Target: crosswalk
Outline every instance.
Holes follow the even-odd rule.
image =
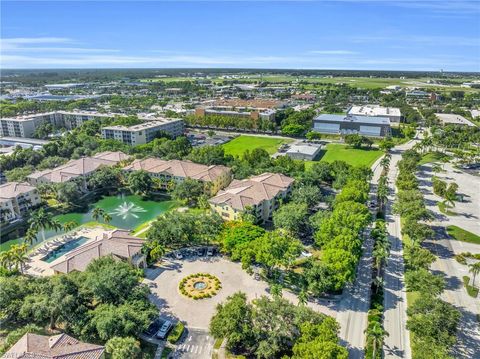
[[[212,354],[213,346],[213,338],[210,338],[207,334],[207,336],[194,337],[190,336],[186,339],[184,343],[177,345],[176,349],[173,355],[175,359],[176,358],[188,359],[192,358],[199,359],[210,359]]]

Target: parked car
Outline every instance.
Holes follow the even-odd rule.
[[[213,247],[208,247],[207,250],[207,256],[213,256],[215,252],[215,248]]]
[[[165,321],[159,331],[157,332],[156,337],[160,339],[165,339],[169,331],[171,330],[172,326],[172,322],[167,320],[168,321]]]
[[[153,321],[145,332],[146,335],[150,337],[155,335],[158,331],[162,324],[162,321],[158,318]]]
[[[180,251],[176,251],[175,254],[175,258],[178,259],[183,259],[183,255]]]
[[[196,254],[199,256],[204,256],[206,251],[207,250],[203,247],[199,247],[198,249],[197,247]]]

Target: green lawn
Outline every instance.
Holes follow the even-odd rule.
[[[451,206],[446,204],[446,203],[442,201],[443,202],[437,202],[437,205],[441,213],[452,216],[454,216],[459,215],[455,212],[450,210],[452,208]]]
[[[340,144],[327,144],[326,149],[320,159],[321,162],[332,162],[336,160],[343,161],[353,166],[372,166],[375,161],[380,158],[383,153],[382,151],[375,149],[368,150],[362,149],[356,149]],[[306,168],[310,167],[317,161],[306,161]]]
[[[429,163],[442,162],[447,162],[450,160],[450,156],[447,155],[439,152],[429,152],[425,154],[424,154],[421,159],[419,163],[421,165]]]
[[[241,156],[247,149],[250,150],[257,148],[261,148],[266,150],[270,154],[274,154],[282,144],[291,142],[294,140],[287,139],[267,137],[262,137],[242,135],[223,145],[226,154],[230,154],[234,156]]]
[[[447,233],[452,237],[457,240],[471,243],[480,244],[480,236],[453,225],[447,227]]]

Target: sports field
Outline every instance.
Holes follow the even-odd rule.
[[[368,150],[362,149],[356,149],[340,144],[327,144],[326,149],[323,155],[320,159],[321,162],[332,162],[336,160],[343,161],[353,166],[372,166],[375,161],[381,156],[383,152],[379,150],[375,149]],[[307,168],[312,166],[316,161],[309,161],[305,163]]]
[[[234,156],[240,156],[247,150],[252,150],[256,148],[261,148],[266,150],[271,155],[276,153],[281,144],[293,142],[289,139],[266,137],[262,137],[242,135],[223,145],[226,154],[230,154]]]

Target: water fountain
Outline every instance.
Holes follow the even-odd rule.
[[[135,218],[139,218],[139,217],[136,213],[148,212],[145,209],[139,206],[132,202],[130,202],[124,201],[124,202],[116,207],[110,214],[115,215],[122,218],[124,220],[131,216]]]

